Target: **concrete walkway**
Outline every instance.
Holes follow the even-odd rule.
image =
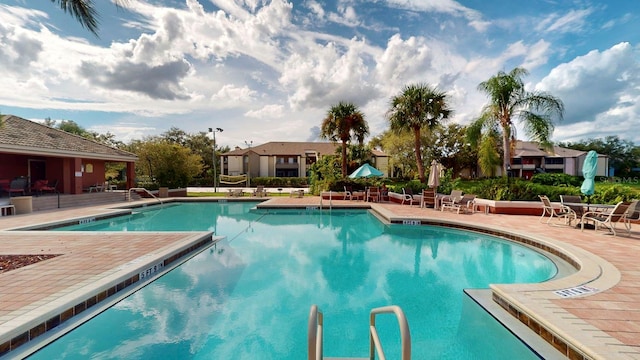
[[[631,234],[614,237],[603,232],[585,231],[564,226],[555,227],[540,223],[538,217],[476,213],[460,214],[391,203],[367,203],[360,201],[334,201],[332,207],[371,207],[380,216],[390,222],[428,223],[476,229],[531,243],[562,256],[579,268],[578,272],[564,278],[539,284],[492,285],[494,300],[568,357],[574,359],[640,359],[640,263],[636,258],[640,252],[640,225],[635,225]],[[185,254],[203,241],[211,240],[211,233],[155,233],[153,246],[145,239],[150,235],[132,233],[87,235],[70,232],[18,232],[5,230],[74,218],[84,219],[122,212],[102,206],[0,217],[0,254],[59,254],[56,258],[19,269],[0,274],[0,355],[10,350],[7,346],[24,344],[25,330],[28,337],[57,324],[48,322],[52,315],[76,305],[80,298],[86,306],[91,306],[99,294],[109,295],[108,291],[138,274],[149,265],[177,253]],[[286,196],[274,196],[259,206],[292,207],[320,206],[320,197],[290,198]],[[575,289],[582,289],[583,293],[576,296]],[[328,201],[323,200],[322,207],[328,206]]]

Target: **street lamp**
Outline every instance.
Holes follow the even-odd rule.
[[[214,193],[218,192],[217,191],[217,182],[216,157],[216,153],[215,149],[216,145],[215,140],[215,133],[218,132],[223,132],[223,129],[218,127],[219,128],[212,129],[214,128],[209,128],[209,132],[212,133],[213,141],[213,175],[214,189]]]
[[[252,140],[250,141],[245,141],[245,143],[248,147],[249,148],[249,152],[247,154],[247,187],[250,187],[250,178],[251,174],[250,169],[250,152],[253,141]]]

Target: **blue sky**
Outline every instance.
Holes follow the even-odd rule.
[[[81,27],[77,21],[50,1],[4,0],[0,7],[0,34],[2,82],[0,89],[0,113],[35,119],[73,120],[85,128],[102,133],[111,132],[122,142],[162,133],[173,126],[192,133],[219,127],[225,131],[215,136],[219,145],[246,147],[245,142],[317,140],[318,128],[329,107],[340,101],[354,101],[364,113],[373,137],[389,127],[384,117],[391,97],[400,93],[404,84],[429,83],[448,93],[455,113],[451,121],[465,125],[474,119],[488,99],[476,90],[478,84],[501,70],[508,71],[519,65],[531,73],[525,78],[528,88],[546,91],[562,99],[566,107],[565,119],[556,125],[553,141],[569,141],[615,135],[640,145],[640,105],[640,34],[637,30],[640,14],[640,3],[636,0],[598,1],[375,0],[302,1],[218,0],[127,1],[127,8],[119,9],[110,1],[95,1],[100,13],[99,39]],[[518,131],[519,139],[527,139],[523,130]]]

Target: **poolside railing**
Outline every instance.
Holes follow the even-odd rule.
[[[127,200],[130,201],[131,201],[131,193],[132,191],[136,191],[136,192],[140,191],[144,192],[149,195],[153,198],[158,201],[163,205],[163,201],[157,197],[151,192],[145,188],[136,187],[134,188],[130,188],[128,191],[127,196]]]
[[[395,305],[371,309],[370,315],[370,348],[369,359],[374,360],[376,355],[382,360],[386,359],[375,324],[376,315],[394,313],[399,323],[401,340],[401,360],[411,360],[411,338],[408,323],[405,315],[401,308]],[[308,326],[308,360],[323,360],[323,315],[316,305],[312,305],[310,311]]]

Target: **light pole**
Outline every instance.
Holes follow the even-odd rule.
[[[214,193],[218,192],[217,191],[217,181],[216,158],[215,149],[216,145],[215,140],[215,133],[218,132],[223,132],[223,129],[218,127],[219,128],[212,129],[214,128],[209,128],[209,132],[212,133],[213,141],[213,175],[214,189]]]
[[[250,178],[251,174],[250,169],[250,152],[253,141],[252,140],[250,141],[245,141],[245,143],[248,147],[249,148],[249,152],[247,154],[247,187],[250,187]]]

